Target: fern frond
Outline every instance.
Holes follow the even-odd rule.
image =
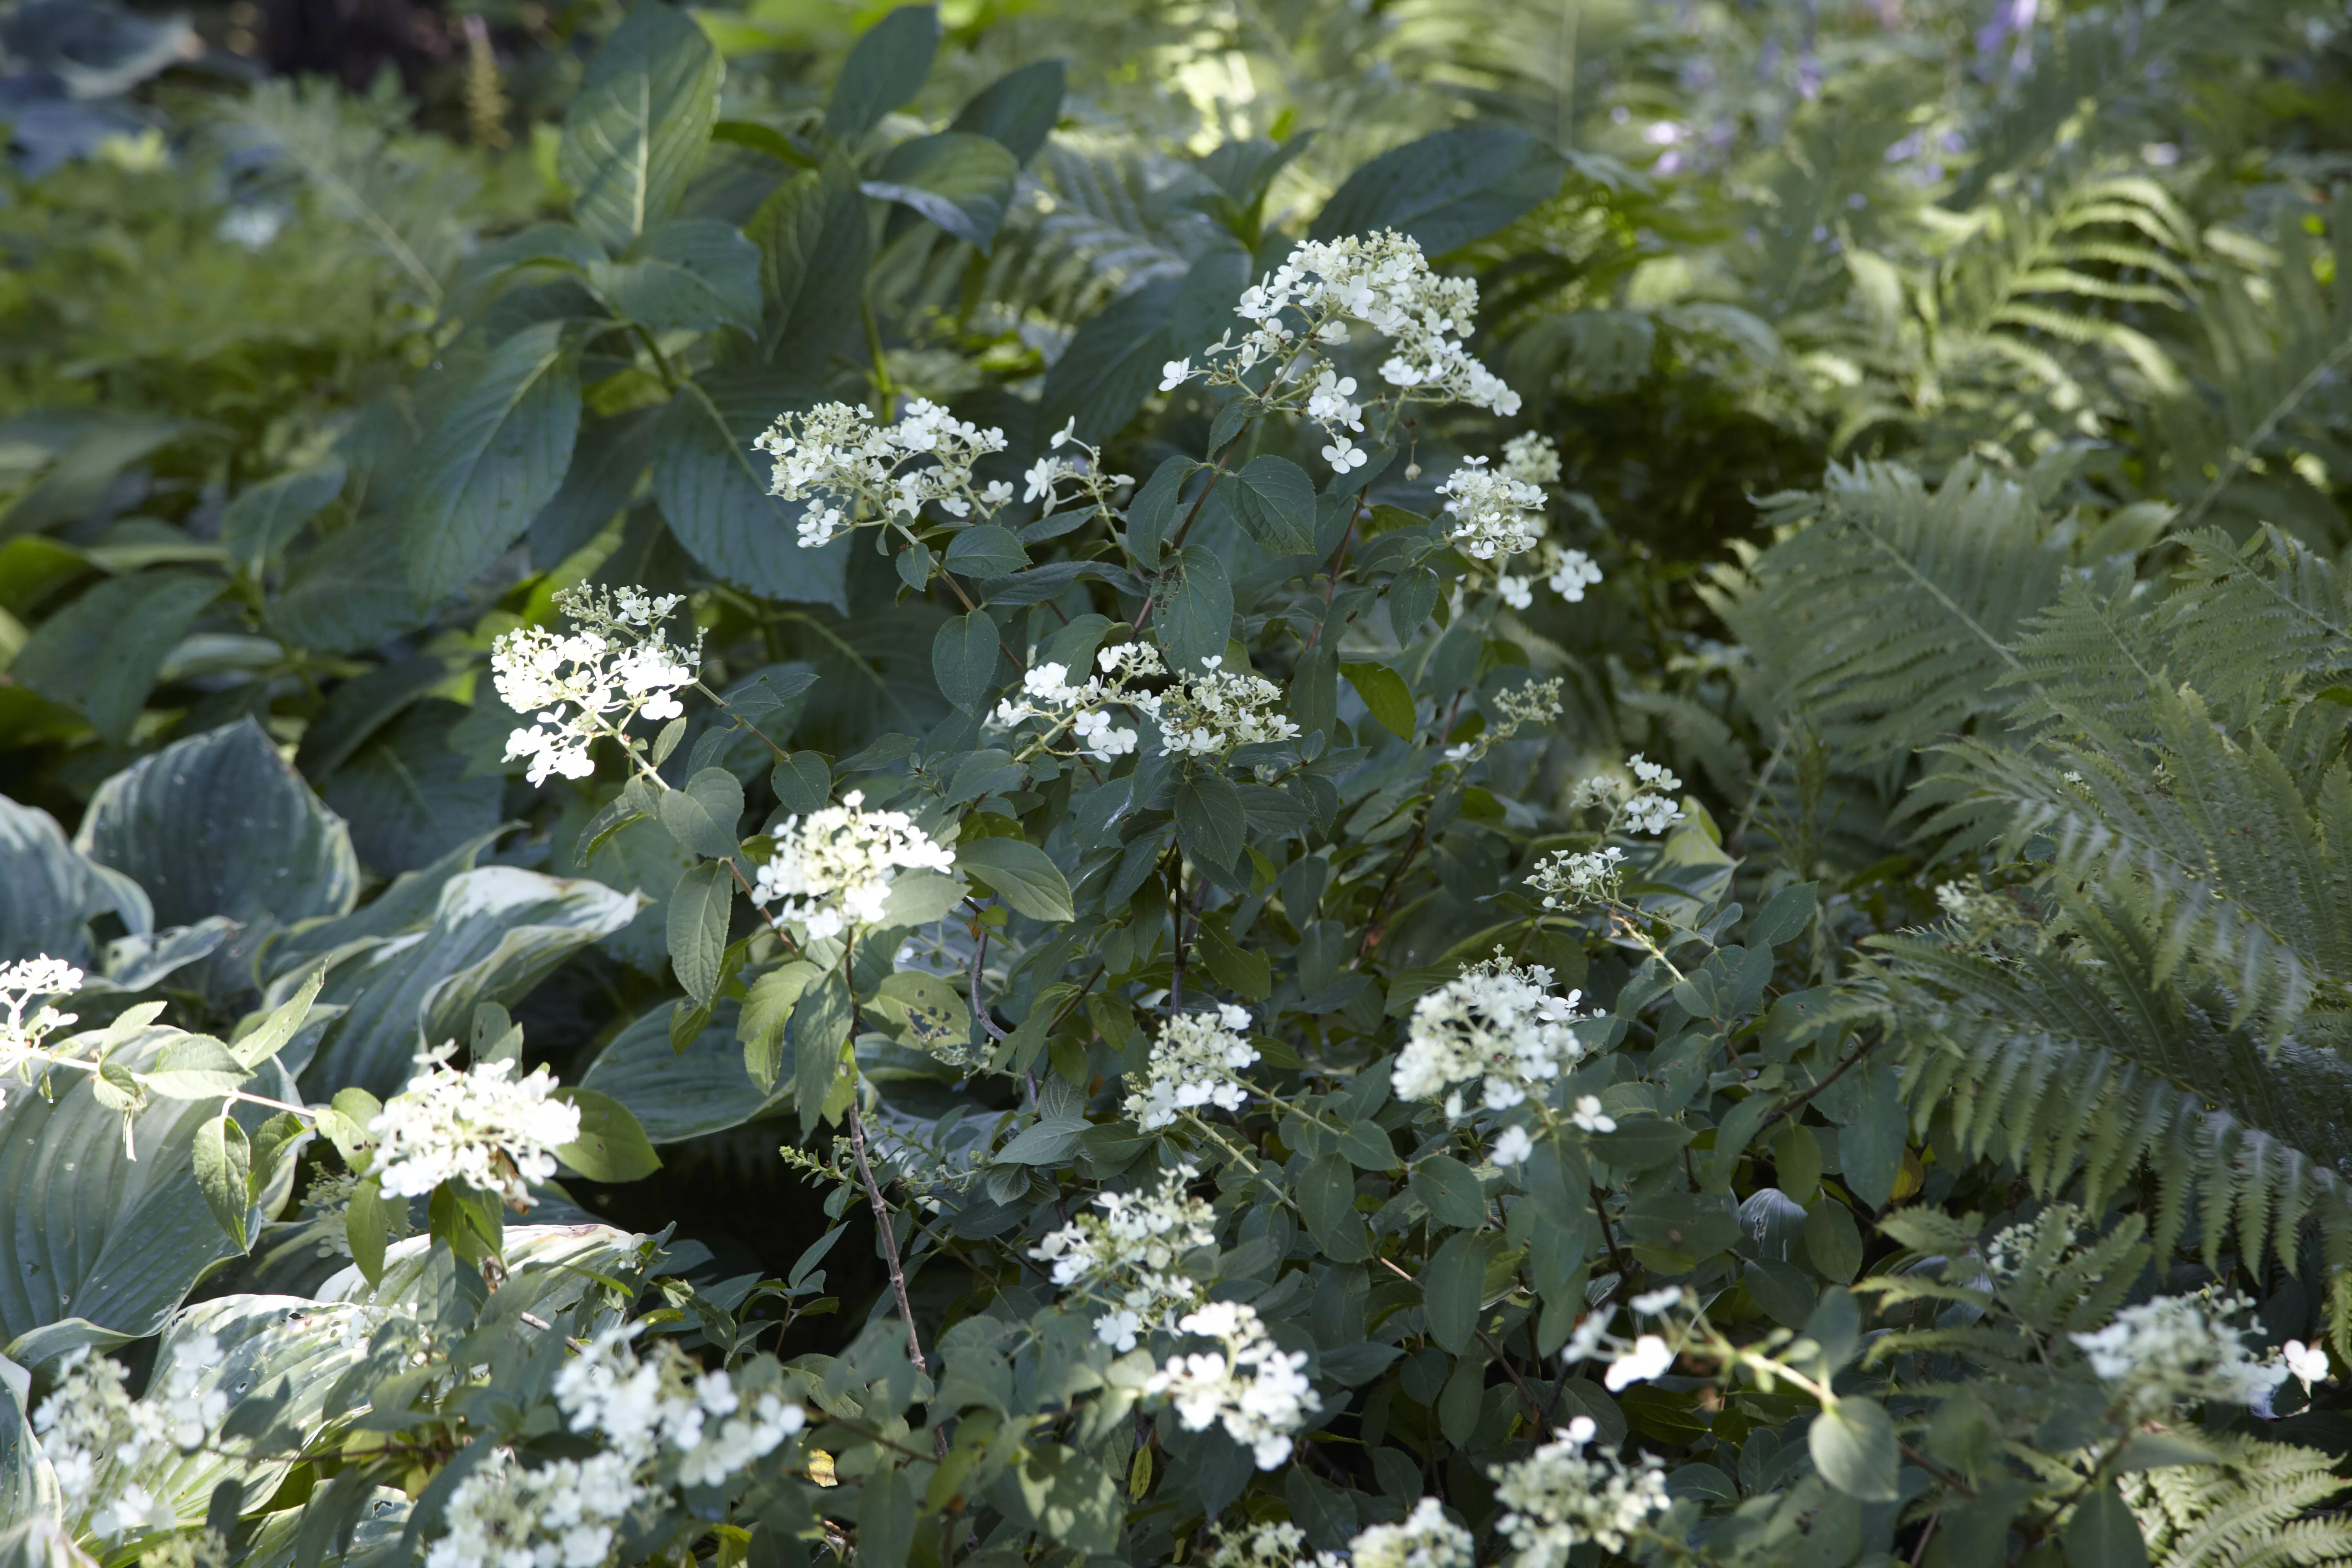
[[[2337,1564],[2352,1559],[2352,1519],[2340,1512],[2316,1513],[2333,1504],[2348,1485],[2335,1470],[2335,1457],[2319,1450],[2232,1433],[2202,1438],[2217,1453],[2214,1463],[2169,1466],[2120,1477],[2121,1494],[2138,1521],[2153,1568],[2285,1568],[2289,1565]]]

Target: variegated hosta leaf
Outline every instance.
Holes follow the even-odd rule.
[[[150,931],[153,914],[144,892],[127,877],[90,861],[69,844],[56,820],[46,811],[0,795],[0,881],[9,891],[0,905],[0,964],[46,955],[87,966],[92,952],[87,921],[100,913],[115,912],[133,934]]]
[[[404,1562],[400,1549],[412,1508],[408,1497],[393,1488],[377,1488],[360,1506],[348,1552],[335,1560],[338,1568],[392,1568]],[[261,1520],[237,1568],[294,1568],[305,1509],[294,1508],[271,1513]]]
[[[737,1005],[722,1001],[699,1036],[682,1053],[672,1048],[669,1031],[672,1008],[664,1005],[634,1022],[607,1046],[580,1079],[581,1087],[612,1096],[632,1111],[652,1143],[673,1143],[740,1125],[792,1093],[790,1076],[780,1077],[777,1091],[765,1094],[745,1071],[743,1048],[736,1039]]]
[[[301,1081],[308,1099],[322,1101],[342,1088],[359,1086],[383,1099],[404,1087],[421,1048],[466,1035],[474,1007],[484,1001],[510,1005],[580,948],[628,925],[641,900],[591,880],[558,879],[510,867],[492,866],[457,873],[444,881],[424,921],[400,932],[370,931],[334,960],[320,1001],[349,1009],[331,1025]]]

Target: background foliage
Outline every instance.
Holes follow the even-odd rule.
[[[2261,1340],[2352,1342],[2345,1022],[2352,1004],[2347,471],[2346,32],[2326,6],[1324,5],[841,7],[490,13],[463,70],[419,86],[223,81],[161,24],[20,2],[1,33],[13,159],[0,211],[0,963],[46,952],[91,972],[75,1010],[142,1075],[187,1031],[237,1045],[279,1007],[299,1023],[237,1082],[289,1104],[397,1091],[420,1040],[512,1055],[625,1110],[528,1216],[504,1231],[505,1286],[454,1263],[429,1320],[445,1344],[488,1346],[572,1262],[610,1281],[547,1306],[590,1330],[645,1311],[711,1365],[772,1352],[835,1467],[706,1499],[631,1549],[719,1557],[1194,1556],[1213,1521],[1290,1520],[1322,1551],[1434,1495],[1501,1558],[1490,1473],[1577,1414],[1670,1471],[1649,1555],[1766,1562],[2238,1562],[2294,1518],[2297,1561],[2336,1561],[2333,1466],[2352,1443],[2330,1393],[2164,1415],[2169,1450],[2037,1358],[2130,1300],[2213,1285],[2250,1296]],[[1391,226],[1481,289],[1474,350],[1521,395],[1517,416],[1427,416],[1370,481],[1360,554],[1281,552],[1220,499],[1197,523],[1230,601],[1202,642],[1273,679],[1321,745],[1238,773],[1238,816],[1208,828],[1076,771],[1022,772],[976,721],[1034,655],[1085,657],[1145,601],[1108,528],[933,543],[985,606],[856,539],[804,552],[749,443],[782,411],[929,397],[1009,439],[982,477],[1016,481],[1065,423],[1139,479],[1233,439],[1212,395],[1159,384],[1293,243]],[[194,1315],[319,1294],[351,1256],[343,1215],[304,1195],[364,1152],[233,1113],[259,1156],[222,1220],[196,1178],[205,1103],[10,1085],[0,1323],[24,1420],[76,1344],[111,1348],[142,1379]],[[1026,1249],[1106,1188],[1146,1190],[1181,1152],[1219,1216],[1199,1278],[1305,1354],[1325,1413],[1286,1470],[1153,1410],[1126,1363],[1064,1313]],[[1062,887],[1028,908],[1007,877],[919,938],[841,1072],[790,963],[721,883],[740,837],[851,788],[980,843],[1036,845]],[[248,1468],[175,1482],[183,1536],[256,1563],[421,1551],[474,1452],[543,1438],[544,1376],[498,1362],[488,1401],[342,1396],[253,1419]],[[661,766],[673,787],[731,779],[713,837],[625,793],[625,770],[530,787],[488,675],[491,644],[583,583],[687,594],[709,689]],[[1501,941],[1584,992],[1591,1092],[1622,1125],[1514,1173],[1388,1081],[1412,1003]],[[1582,601],[1467,613],[1468,562],[1407,559],[1453,464],[1531,429],[1561,447],[1550,525],[1605,573]],[[1271,1104],[1151,1141],[1121,1115],[1163,994],[1191,985],[1254,1007]],[[1523,880],[1540,855],[1596,841],[1570,791],[1639,752],[1688,779],[1685,824],[1638,854],[1621,912],[1538,919]],[[1563,1351],[1579,1320],[1665,1282],[1689,1285],[1725,1344],[1779,1358],[1782,1384],[1695,1347],[1675,1373],[1612,1392]],[[2056,1261],[2007,1296],[1966,1259],[2055,1200],[2080,1206],[2108,1277]],[[873,1127],[927,1368],[919,1377],[839,1124],[852,1084]],[[1521,682],[1559,678],[1566,711],[1461,770],[1439,766]],[[1233,455],[1316,462],[1317,435],[1263,422]],[[33,1498],[20,1428],[0,1434],[0,1496]],[[1963,1411],[1948,1357],[1999,1374]]]

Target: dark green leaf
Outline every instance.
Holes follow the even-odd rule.
[[[315,467],[298,470],[246,489],[223,511],[220,540],[231,563],[250,575],[259,577],[299,531],[343,490],[346,476],[345,464],[331,457]]]
[[[655,331],[696,331],[731,326],[755,332],[761,320],[761,251],[730,223],[699,218],[670,221],[635,242],[620,263],[600,265],[591,272],[595,283],[620,314]]]
[[[867,195],[901,204],[954,237],[987,252],[1013,197],[1021,161],[1012,151],[986,135],[952,130],[910,140],[893,148],[881,163],[877,178],[863,183]]]
[[[1041,148],[1058,120],[1066,89],[1066,66],[1061,59],[1047,59],[1017,68],[993,81],[966,104],[952,121],[951,130],[988,136],[1012,152],[1018,163],[1026,163]]]
[[[673,398],[660,424],[651,477],[654,496],[677,539],[698,563],[730,584],[766,597],[828,605],[845,611],[846,539],[818,549],[803,549],[798,542],[799,509],[769,494],[767,467],[755,459],[747,436],[734,429],[708,389],[690,381]]]
[[[830,800],[832,773],[824,758],[815,752],[803,751],[789,753],[776,763],[771,773],[771,784],[781,807],[788,813],[803,816],[824,807]]]
[[[1442,255],[1500,229],[1558,193],[1564,170],[1559,156],[1525,132],[1507,126],[1475,126],[1440,131],[1388,152],[1357,169],[1325,205],[1311,231],[1314,237],[1326,240],[1391,227],[1417,240],[1427,255]]]
[[[735,856],[740,848],[737,830],[745,805],[741,784],[724,768],[709,767],[698,772],[679,789],[664,791],[658,798],[661,825],[679,845],[701,856],[722,860]]]
[[[1257,542],[1276,553],[1311,552],[1315,550],[1316,495],[1313,482],[1297,465],[1278,457],[1264,455],[1255,458],[1226,480],[1235,517]]]
[[[1595,1134],[1589,1140],[1595,1155],[1622,1169],[1636,1171],[1653,1169],[1675,1158],[1694,1135],[1690,1130],[1675,1122],[1657,1118],[1622,1119],[1615,1131]]]
[[[593,55],[566,116],[556,170],[575,193],[573,210],[578,224],[615,254],[661,224],[676,208],[702,158],[717,112],[724,64],[705,33],[684,13],[658,0],[643,0]]]
[[[1201,466],[1192,458],[1177,456],[1165,458],[1133,497],[1127,510],[1127,543],[1129,552],[1141,565],[1149,567],[1158,563],[1164,540],[1177,524],[1180,496],[1184,480]]]
[[[165,661],[200,614],[217,598],[227,584],[221,579],[163,569],[103,581],[42,623],[10,666],[10,678],[37,693],[82,710],[100,734],[118,744],[127,742]]]
[[[1000,637],[995,623],[986,612],[977,610],[942,623],[934,636],[932,649],[933,670],[941,694],[957,707],[973,712],[993,689],[1000,653]]]
[[[939,43],[940,26],[935,6],[902,6],[888,13],[858,39],[842,68],[827,107],[824,123],[826,135],[851,142],[864,135],[889,113],[912,99],[928,75]]]
[[[253,1075],[218,1039],[204,1035],[185,1035],[169,1042],[142,1077],[145,1087],[152,1093],[167,1100],[195,1100],[219,1098],[232,1092]]]
[[[1297,1184],[1297,1199],[1302,1218],[1328,1259],[1334,1262],[1355,1262],[1370,1256],[1363,1220],[1354,1208],[1354,1169],[1345,1156],[1334,1151],[1314,1160]]]
[[[1842,1284],[1851,1282],[1859,1271],[1863,1257],[1863,1243],[1853,1215],[1836,1201],[1823,1196],[1808,1214],[1804,1230],[1806,1252],[1816,1269],[1828,1279]]]
[[[1809,882],[1789,885],[1774,894],[1749,924],[1748,938],[1749,947],[1767,949],[1800,936],[1811,921],[1816,901],[1816,885]]]
[[[1228,868],[1236,862],[1246,840],[1246,818],[1233,783],[1220,774],[1202,773],[1185,782],[1177,792],[1174,808],[1177,829],[1186,852],[1195,862]]]
[[[582,408],[575,354],[565,343],[565,322],[551,321],[524,328],[494,349],[473,381],[428,433],[416,459],[418,477],[403,531],[403,553],[409,584],[420,602],[429,604],[463,585],[516,540],[561,486],[571,459]],[[634,16],[661,8],[650,3]]]
[[[803,1127],[814,1131],[841,1065],[842,1049],[853,1023],[851,995],[845,977],[837,969],[807,987],[795,1006],[788,1032],[795,1060],[795,1097]]]
[[[1432,1338],[1449,1352],[1458,1355],[1467,1349],[1476,1330],[1492,1238],[1481,1231],[1457,1231],[1445,1240],[1422,1273],[1427,1321]]]
[[[1474,1230],[1485,1225],[1487,1215],[1486,1202],[1477,1177],[1465,1164],[1447,1154],[1434,1153],[1414,1163],[1410,1179],[1412,1190],[1439,1224],[1456,1229]]]
[[[1265,1000],[1272,991],[1271,966],[1263,953],[1245,951],[1234,944],[1213,924],[1204,921],[1195,928],[1198,952],[1218,982],[1252,1003]]]
[[[2077,1505],[2064,1531],[2065,1559],[2069,1568],[2147,1568],[2148,1560],[2146,1543],[2137,1519],[2109,1482],[2094,1490]]]
[[[1390,623],[1400,641],[1408,644],[1415,640],[1434,605],[1440,586],[1436,573],[1427,566],[1414,566],[1399,573],[1388,588]]]
[[[698,1002],[709,1003],[718,985],[735,889],[729,861],[712,860],[698,864],[681,876],[668,900],[667,944],[673,968],[680,985]]]
[[[1207,657],[1222,657],[1231,636],[1234,608],[1233,591],[1223,562],[1206,544],[1188,543],[1181,552],[1176,567],[1177,581],[1161,588],[1166,602],[1159,613],[1160,643],[1171,670],[1197,673]]]
[[[1007,837],[991,837],[961,842],[956,847],[957,868],[998,895],[1013,911],[1035,920],[1058,922],[1076,919],[1066,879],[1044,850],[1024,840]]]
[[[861,192],[856,164],[836,151],[822,167],[784,183],[764,202],[744,230],[761,250],[761,284],[764,310],[760,341],[763,356],[780,369],[819,375],[845,335],[857,331],[860,301],[873,244],[867,201]]]
[[[1010,530],[996,524],[978,524],[955,533],[943,558],[947,569],[964,576],[985,579],[1009,575],[1030,563],[1028,554]]]
[[[1046,374],[1036,415],[1039,429],[1056,429],[1075,418],[1078,438],[1097,443],[1105,441],[1131,417],[1158,383],[1168,355],[1165,329],[1180,289],[1176,279],[1161,279],[1123,295],[1084,321]]]

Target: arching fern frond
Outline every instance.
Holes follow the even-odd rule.
[[[2336,1457],[2319,1450],[2234,1433],[2203,1439],[2216,1452],[2213,1463],[2168,1466],[2121,1476],[2121,1495],[2139,1523],[2151,1568],[2268,1568],[2340,1563],[2352,1559],[2352,1518],[2330,1508],[2348,1484],[2336,1471]]]

